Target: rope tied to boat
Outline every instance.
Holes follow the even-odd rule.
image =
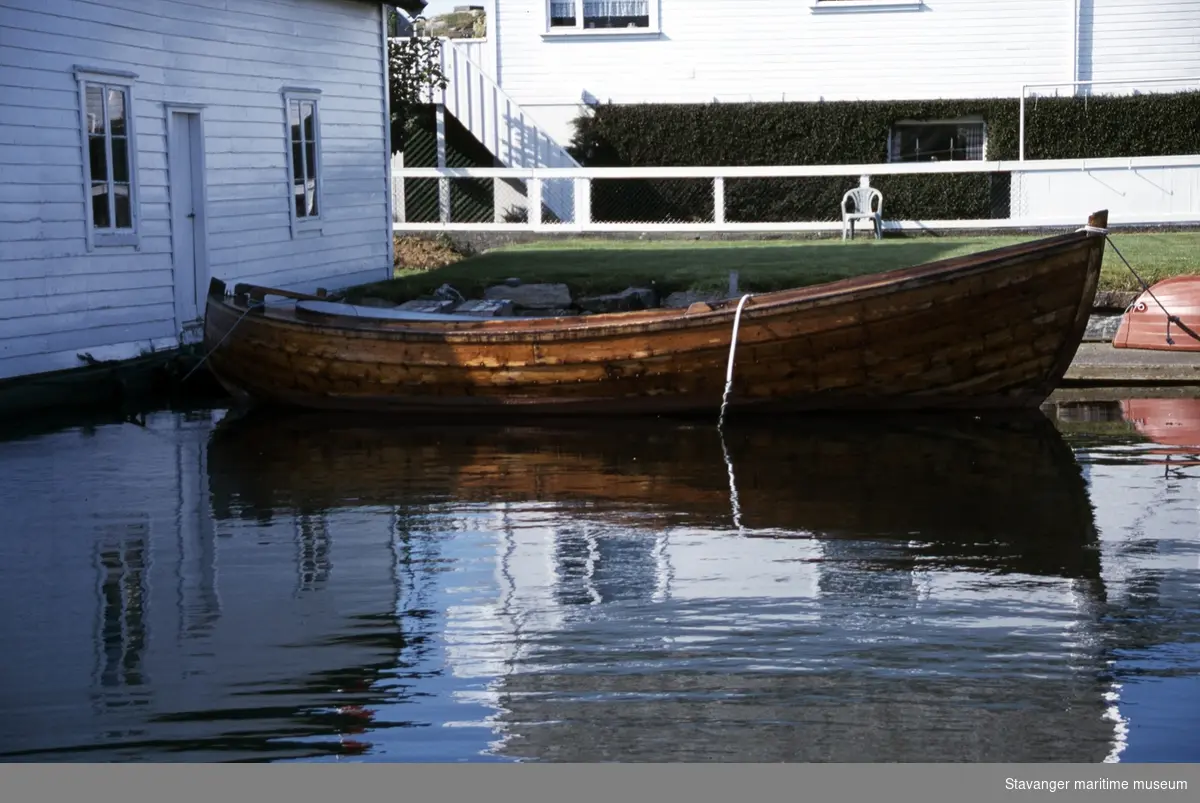
[[[718,428],[723,425],[728,404],[729,397],[732,387],[732,383],[738,332],[743,309],[751,294],[746,294],[741,297],[735,313],[731,337],[730,350],[727,367],[726,381],[718,421]]]
[[[723,456],[726,465],[729,480],[731,509],[733,523],[739,533],[745,533],[741,518],[741,512],[733,465],[725,440],[724,433],[718,426],[718,435],[720,439]]]
[[[222,338],[205,354],[201,358],[184,376],[180,381],[180,384],[186,382],[188,378],[200,368],[223,343],[249,313],[255,309],[266,307],[267,305],[266,300],[256,300],[250,299],[248,303],[247,309],[239,316],[226,332]]]
[[[1111,247],[1142,288],[1159,307],[1167,318],[1166,341],[1168,345],[1174,345],[1175,342],[1171,335],[1170,329],[1172,322],[1181,330],[1194,339],[1200,342],[1200,335],[1188,326],[1177,316],[1171,314],[1153,292],[1150,286],[1137,272],[1121,252],[1110,236],[1108,229],[1086,225],[1076,231],[1102,235],[1107,245]]]

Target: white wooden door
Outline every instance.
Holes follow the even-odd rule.
[[[169,171],[175,293],[177,322],[182,329],[202,318],[208,279],[207,263],[203,229],[204,211],[203,140],[200,114],[194,110],[170,110],[169,115]]]

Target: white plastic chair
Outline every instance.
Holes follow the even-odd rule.
[[[860,176],[859,186],[845,193],[841,202],[843,222],[842,231],[842,240],[847,239],[847,231],[851,240],[854,235],[854,221],[861,219],[867,219],[872,220],[876,239],[882,239],[882,215],[883,197],[881,192],[869,185],[869,176]],[[847,211],[847,202],[852,200],[854,204],[854,212]]]

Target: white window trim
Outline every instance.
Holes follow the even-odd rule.
[[[924,6],[923,0],[809,0],[810,9],[812,13],[859,13],[909,11],[921,11]]]
[[[325,214],[324,192],[325,180],[321,131],[322,127],[322,114],[320,106],[321,90],[302,87],[282,87],[285,146],[285,156],[288,184],[287,200],[291,224],[291,231],[293,239],[303,233],[323,233]],[[315,162],[317,167],[316,198],[318,214],[312,217],[302,217],[297,214],[295,200],[295,181],[290,118],[290,106],[293,101],[313,101],[315,118],[314,133]]]
[[[544,0],[544,26],[543,37],[550,38],[575,37],[658,37],[661,33],[659,8],[660,0],[648,0],[649,10],[649,26],[642,28],[616,28],[590,29],[584,27],[582,4],[585,0],[572,0],[579,6],[575,27],[550,27],[551,0]]]
[[[136,250],[140,249],[140,232],[138,160],[134,85],[138,77],[136,73],[76,65],[73,69],[79,95],[79,101],[84,213],[86,248],[89,252],[98,247],[132,247]],[[131,228],[127,230],[96,230],[93,225],[91,195],[91,157],[88,132],[87,85],[92,83],[119,87],[126,92],[126,136],[128,144]]]

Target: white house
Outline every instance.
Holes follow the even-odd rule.
[[[446,108],[507,166],[569,166],[572,162],[562,149],[574,134],[571,122],[590,102],[657,103],[1016,98],[1027,84],[1035,94],[1071,93],[1073,82],[1104,82],[1093,90],[1172,91],[1200,88],[1200,0],[826,0],[505,0],[475,0],[488,14],[486,38],[453,41],[447,49],[448,88]],[[970,143],[968,158],[984,159],[984,134],[979,121],[954,121],[979,124],[979,136]],[[427,17],[453,7],[450,0],[434,0],[424,12]]]
[[[0,379],[78,367],[85,352],[97,360],[130,358],[149,350],[173,347],[201,316],[209,277],[299,288],[342,285],[390,276],[390,196],[387,190],[388,102],[386,88],[386,6],[373,0],[0,0]]]

